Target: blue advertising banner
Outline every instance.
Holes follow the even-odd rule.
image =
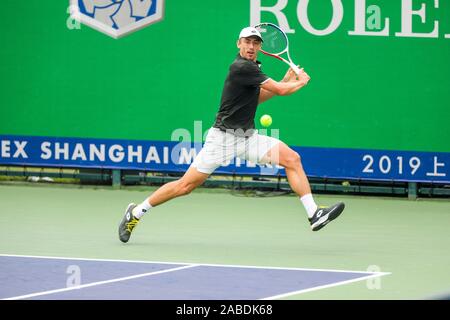
[[[199,143],[192,143],[168,141],[121,140],[103,139],[66,138],[0,135],[0,165],[93,168],[142,170],[168,172],[185,172],[203,146]],[[313,177],[376,180],[446,183],[450,182],[450,153],[436,152],[426,152],[329,148],[305,147],[292,147],[301,155],[303,166],[308,176]],[[245,160],[235,159],[231,163],[218,168],[215,173],[234,174],[285,175],[284,169],[277,166],[260,166]]]

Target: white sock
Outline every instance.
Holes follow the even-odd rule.
[[[313,198],[312,194],[307,194],[303,196],[300,199],[307,212],[308,217],[311,218],[314,214],[317,209],[317,206]]]
[[[139,219],[152,207],[147,198],[147,199],[137,206],[132,210],[132,214],[138,219]]]

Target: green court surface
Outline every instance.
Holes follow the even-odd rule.
[[[341,216],[319,232],[311,232],[306,214],[298,198],[293,195],[274,197],[246,197],[233,195],[229,190],[199,188],[188,196],[176,199],[152,210],[136,228],[129,243],[122,244],[117,237],[117,228],[128,202],[140,202],[156,188],[146,187],[129,187],[119,190],[109,188],[57,185],[1,183],[0,188],[0,254],[179,262],[284,267],[370,271],[378,271],[392,273],[376,279],[361,281],[289,296],[283,299],[426,299],[450,292],[450,200],[409,200],[405,199],[326,195],[316,195],[316,202],[326,205],[343,200],[347,208]]]

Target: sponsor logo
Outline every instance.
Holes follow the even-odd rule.
[[[322,208],[321,211],[320,209],[317,213],[317,217],[320,218],[322,216],[323,212]]]
[[[71,17],[76,20],[82,23],[106,34],[114,38],[118,38],[130,34],[162,19],[164,7],[164,0],[70,0],[71,13]]]
[[[262,0],[250,0],[250,25],[256,25],[260,23],[263,15],[269,13],[276,18],[272,22],[278,25],[287,33],[296,33],[299,29],[315,36],[327,36],[344,27],[349,36],[368,36],[430,38],[450,39],[450,30],[445,28],[445,22],[448,18],[448,10],[445,6],[447,2],[436,0],[432,1],[392,0],[396,5],[396,12],[391,12],[388,8],[370,3],[376,1],[356,0],[352,1],[334,0],[322,1],[323,5],[328,7],[331,11],[331,19],[328,13],[324,14],[322,18],[324,22],[320,28],[317,24],[317,16],[314,20],[310,15],[309,4],[316,1],[304,0],[291,1],[287,0],[278,0],[262,5]],[[288,3],[291,8],[296,6],[296,15],[288,12]],[[350,18],[344,19],[344,15]],[[350,25],[346,21],[351,21]]]

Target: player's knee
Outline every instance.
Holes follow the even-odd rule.
[[[178,186],[178,191],[177,193],[181,196],[187,195],[191,193],[195,188],[195,185],[192,183],[181,181],[180,182]]]
[[[301,165],[301,159],[300,155],[296,152],[295,151],[291,151],[285,158],[285,162],[284,160],[285,166],[287,168],[295,168]]]

